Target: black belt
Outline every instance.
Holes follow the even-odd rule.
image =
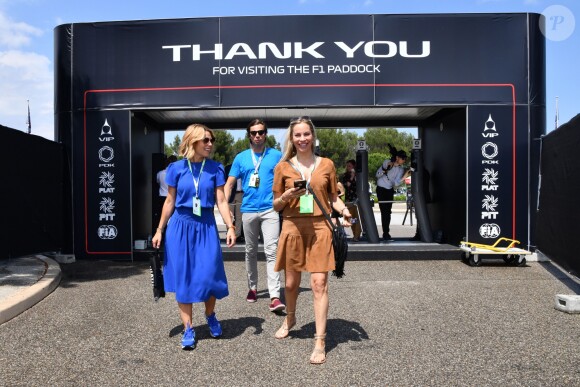
[[[243,193],[243,191],[236,191],[236,193]]]

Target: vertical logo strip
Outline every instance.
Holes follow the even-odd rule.
[[[116,143],[112,127],[108,121],[107,117],[100,129],[98,140],[99,147],[97,153],[97,159],[95,160],[97,167],[97,179],[96,183],[98,200],[97,229],[96,233],[99,239],[104,240],[113,240],[117,238],[118,234],[118,229],[115,223],[116,213],[116,203],[115,168],[115,149]]]
[[[492,221],[497,220],[499,212],[500,203],[497,193],[500,186],[499,160],[498,157],[500,150],[497,142],[499,135],[496,124],[490,112],[488,118],[484,123],[482,131],[482,138],[485,141],[481,148],[481,153],[482,157],[481,164],[483,168],[481,176],[481,191],[482,195],[481,204],[481,221]],[[482,223],[479,228],[479,233],[482,238],[498,238],[501,233],[501,227],[496,223]]]

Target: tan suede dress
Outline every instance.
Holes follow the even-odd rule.
[[[331,229],[321,210],[314,201],[314,214],[300,214],[299,209],[299,198],[295,198],[288,201],[282,212],[283,219],[277,252],[275,271],[287,270],[285,271],[327,272],[335,269]],[[334,163],[328,158],[320,158],[319,164],[312,173],[310,185],[323,205],[326,213],[330,213],[329,193],[337,193],[337,181]],[[287,161],[281,161],[275,168],[274,172],[273,193],[280,195],[288,189],[294,187],[294,180],[301,179],[300,175]]]

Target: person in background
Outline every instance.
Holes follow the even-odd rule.
[[[241,179],[236,179],[236,188],[235,195],[233,192],[230,194],[228,202],[230,206],[230,211],[233,215],[234,224],[236,228],[236,243],[244,243],[245,241],[243,234],[243,224],[242,220],[241,207],[243,196],[243,187]],[[225,167],[226,176],[228,176],[231,169],[231,163]]]
[[[345,171],[340,180],[340,181],[344,187],[345,199],[344,199],[350,213],[352,214],[353,218],[357,218],[357,222],[352,224],[353,240],[355,242],[359,242],[361,234],[361,229],[359,213],[357,207],[354,203],[357,199],[356,186],[356,161],[352,159],[346,162]]]
[[[155,210],[155,214],[154,225],[157,224],[160,218],[164,203],[166,199],[168,189],[165,181],[166,171],[168,166],[173,162],[177,161],[177,157],[175,155],[171,155],[165,158],[164,165],[164,169],[156,173],[156,180],[159,187],[157,201]]]
[[[168,192],[159,223],[152,241],[153,248],[159,248],[165,231],[165,257],[163,267],[165,292],[174,292],[184,329],[181,344],[182,349],[193,349],[196,343],[195,332],[192,326],[192,304],[200,302],[205,303],[205,316],[211,336],[215,338],[222,336],[222,328],[215,314],[216,300],[226,297],[229,293],[218,232],[213,208],[216,204],[227,228],[226,242],[228,247],[235,245],[235,233],[223,187],[226,181],[225,171],[221,164],[209,159],[215,140],[213,132],[202,124],[191,124],[186,130],[179,148],[179,152],[183,159],[170,165],[167,170],[166,177]]]
[[[276,258],[276,252],[280,229],[280,220],[279,215],[272,207],[272,185],[274,177],[274,169],[281,157],[281,151],[266,147],[267,131],[266,123],[260,119],[254,119],[246,127],[250,148],[239,153],[235,158],[227,180],[225,192],[228,200],[234,190],[238,179],[242,179],[242,187],[243,195],[241,209],[245,243],[245,259],[249,291],[246,297],[247,302],[253,303],[257,301],[258,273],[257,257],[258,253],[258,237],[262,231],[270,300],[269,311],[278,312],[284,310],[285,306],[280,299],[281,288],[280,275],[274,269]]]
[[[308,116],[292,119],[288,128],[284,154],[280,163],[275,167],[273,188],[274,196],[273,206],[275,210],[282,213],[283,219],[276,261],[276,271],[285,270],[285,290],[287,306],[287,314],[282,325],[275,334],[276,339],[285,339],[296,322],[297,300],[302,276],[302,272],[310,272],[310,283],[313,295],[315,328],[315,343],[310,359],[310,364],[321,364],[326,361],[325,342],[328,310],[329,306],[328,285],[328,272],[335,268],[331,228],[322,212],[329,214],[332,208],[342,215],[347,223],[351,216],[347,208],[337,194],[337,177],[334,163],[329,159],[316,156],[314,151],[316,138],[314,125]],[[310,192],[314,192],[324,208],[319,208]],[[306,181],[305,188],[295,186],[297,180]]]
[[[340,181],[337,181],[337,194],[340,199],[344,201],[345,189],[343,185]],[[331,218],[334,224],[336,224],[340,220],[341,214],[337,212],[333,207],[331,213]],[[318,157],[319,155],[315,153]]]
[[[376,172],[377,184],[376,192],[379,203],[379,207],[381,212],[381,219],[383,234],[383,240],[388,241],[392,240],[390,233],[389,234],[392,208],[394,196],[394,190],[410,173],[410,171],[404,171],[403,165],[407,157],[406,152],[401,150],[396,153],[393,161],[386,159]]]

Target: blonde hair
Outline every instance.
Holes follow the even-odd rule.
[[[195,150],[194,145],[196,142],[204,139],[206,131],[210,132],[212,137],[215,137],[213,131],[205,125],[196,123],[188,126],[185,132],[181,142],[179,146],[179,155],[183,157],[191,160],[195,154]]]
[[[312,140],[311,144],[312,152],[315,153],[316,141],[316,136],[315,127],[310,118],[311,117],[304,116],[291,119],[290,124],[287,130],[285,140],[284,152],[281,160],[285,161],[290,159],[296,155],[296,149],[294,145],[292,140],[293,136],[293,131],[294,127],[298,124],[303,123],[307,124],[310,128],[312,133]]]

